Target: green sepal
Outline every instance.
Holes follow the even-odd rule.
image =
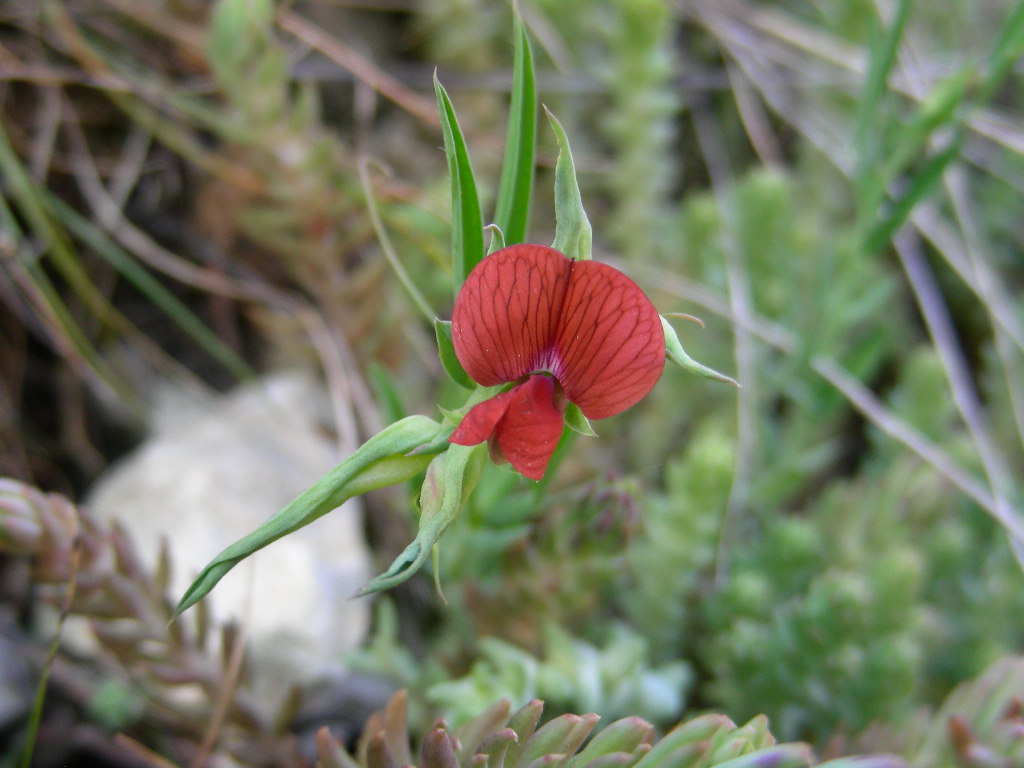
[[[348,499],[370,491],[409,480],[427,468],[432,458],[430,453],[409,454],[422,446],[431,444],[446,431],[442,425],[424,416],[414,415],[392,424],[367,441],[342,462],[253,532],[226,548],[208,564],[185,592],[173,614],[178,616],[209,593],[223,576],[245,558],[276,540],[305,526],[344,503]]]
[[[666,340],[666,355],[669,360],[675,363],[685,370],[696,375],[739,386],[736,380],[696,361],[685,352],[679,340],[675,330],[664,316],[660,316]]]
[[[392,588],[404,582],[417,572],[431,555],[435,545],[445,530],[455,517],[477,483],[486,449],[486,442],[473,446],[452,445],[444,452],[434,457],[430,463],[421,491],[419,529],[416,537],[392,563],[386,571],[373,579],[356,594],[362,596]]]
[[[440,83],[435,72],[433,80],[442,130],[451,186],[451,211],[453,278],[453,287],[456,295],[468,274],[481,259],[484,253],[482,217],[477,189],[467,147],[448,94]]]
[[[572,259],[587,260],[591,258],[592,248],[592,229],[583,207],[574,165],[567,137],[561,124],[545,105],[544,109],[555,135],[559,150],[555,171],[555,182],[554,186],[556,229],[553,247]]]
[[[591,437],[596,437],[597,435],[590,422],[575,403],[569,403],[565,411],[565,424],[572,430],[584,436]]]
[[[476,385],[463,368],[457,357],[453,343],[451,322],[435,318],[434,325],[440,361],[445,372],[454,382],[467,389],[474,389]]]
[[[487,255],[490,255],[496,251],[506,247],[506,243],[504,234],[501,228],[496,224],[491,223],[484,228],[489,231],[491,236],[487,252]]]

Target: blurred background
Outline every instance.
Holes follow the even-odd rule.
[[[931,3],[906,0],[518,0],[535,57],[539,96],[567,128],[598,257],[623,268],[663,311],[695,314],[705,324],[675,323],[689,353],[740,381],[740,390],[668,369],[652,394],[628,413],[598,424],[599,439],[580,439],[541,489],[504,468],[488,467],[473,498],[444,538],[437,567],[444,603],[427,574],[372,601],[348,598],[398,554],[415,530],[414,485],[372,493],[272,547],[208,605],[167,628],[170,607],[205,561],[256,526],[387,422],[462,404],[466,394],[443,376],[431,329],[394,279],[367,210],[373,201],[396,253],[440,318],[450,318],[449,185],[431,81],[435,69],[460,115],[489,221],[501,165],[512,71],[513,9],[504,0],[224,0],[9,0],[0,3],[0,480],[0,731],[11,766],[37,724],[36,765],[313,765],[315,728],[354,740],[369,714],[404,687],[413,742],[438,716],[463,724],[503,697],[515,707],[543,698],[546,718],[569,712],[642,717],[660,729],[709,710],[743,723],[762,712],[775,739],[808,741],[821,757],[888,751],[917,766],[1021,766],[1024,754],[1024,307],[1024,98],[1024,3],[992,0]],[[542,120],[530,241],[552,242],[554,138]],[[32,714],[42,674],[49,678],[46,705]]]

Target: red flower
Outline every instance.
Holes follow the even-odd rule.
[[[557,250],[541,245],[525,244],[506,247],[483,259],[468,276],[457,297],[451,322],[456,355],[469,376],[484,387],[519,381],[515,387],[472,407],[451,436],[451,443],[470,446],[489,439],[493,457],[509,461],[522,475],[540,481],[562,433],[564,408],[574,402],[589,419],[602,419],[618,414],[635,404],[651,390],[664,369],[665,339],[659,315],[640,288],[620,271],[600,262],[570,260]]]

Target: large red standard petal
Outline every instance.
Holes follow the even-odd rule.
[[[491,386],[516,380],[532,372],[548,367],[550,351],[573,263],[557,250],[537,244],[520,244],[501,249],[483,259],[468,275],[456,299],[452,317],[453,342],[458,359],[469,376],[479,384]]]
[[[563,430],[563,414],[554,404],[554,380],[546,375],[535,375],[508,393],[512,398],[504,415],[498,423],[495,438],[498,451],[518,471],[526,477],[536,481],[540,481],[557,446]]]
[[[664,332],[656,309],[640,288],[623,273],[605,263],[575,260],[554,338],[551,370],[561,384],[569,400],[575,403],[588,418],[601,419],[616,415],[638,402],[651,390],[663,371],[665,356]]]

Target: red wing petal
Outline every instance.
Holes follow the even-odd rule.
[[[650,391],[662,373],[665,357],[664,333],[657,311],[639,287],[623,273],[604,263],[591,261],[572,262],[572,271],[555,339],[552,371],[561,384],[569,400],[575,403],[588,418],[599,419],[615,415],[634,405]]]
[[[512,402],[513,390],[499,394],[475,405],[470,409],[456,428],[449,439],[451,443],[462,445],[475,445],[490,438]]]
[[[547,376],[537,374],[511,391],[512,399],[506,412],[498,425],[496,435],[497,446],[501,454],[515,469],[528,478],[537,481],[542,479],[563,431],[563,414],[554,406],[554,380]]]
[[[456,299],[452,317],[453,342],[458,359],[469,376],[486,387],[513,381],[529,373],[548,366],[550,349],[573,263],[558,251],[542,245],[520,244],[501,249],[482,260],[467,277]]]

